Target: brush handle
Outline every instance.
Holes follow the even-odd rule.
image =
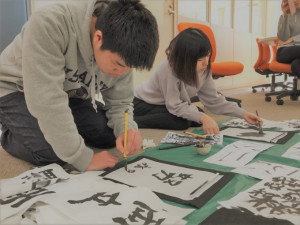
[[[128,122],[128,111],[126,110],[124,114],[124,146],[123,157],[126,158],[127,158],[126,148],[127,146],[127,138]]]
[[[176,148],[182,147],[186,146],[195,145],[194,143],[186,143],[188,144],[183,144],[170,146],[164,147],[160,147],[159,150],[164,150]]]

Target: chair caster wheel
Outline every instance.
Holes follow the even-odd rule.
[[[258,91],[256,89],[252,89],[252,92],[255,93]]]
[[[297,101],[298,100],[298,96],[292,95],[291,94],[290,99],[293,101]]]
[[[270,96],[266,96],[265,99],[266,102],[270,102],[271,101],[271,97]]]
[[[277,105],[283,105],[284,103],[285,102],[281,99],[279,99],[276,101]]]

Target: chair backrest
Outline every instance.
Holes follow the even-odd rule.
[[[273,58],[271,63],[270,64],[270,69],[275,72],[290,74],[292,74],[291,65],[291,64],[280,63],[276,61],[276,58],[277,48],[279,40],[278,38],[277,38],[275,48],[273,48]]]
[[[259,52],[258,50],[258,57],[256,62],[254,66],[253,65],[254,69],[258,69],[258,68],[261,64],[261,63],[263,56],[263,50],[262,45],[263,44],[259,43],[259,39],[257,38],[256,40]]]
[[[256,41],[258,46],[259,52],[258,58],[254,66],[255,71],[256,70],[260,70],[262,71],[268,69],[270,61],[271,56],[270,47],[268,44],[264,44],[260,43],[260,39],[257,38]]]
[[[270,47],[268,44],[262,44],[263,54],[262,60],[262,64],[268,64],[270,61],[271,56]]]
[[[207,35],[210,41],[212,48],[211,62],[214,62],[216,55],[216,43],[215,38],[213,32],[209,26],[203,24],[193,23],[179,23],[178,26],[178,32],[180,32],[186,29],[191,27],[200,29],[201,30]]]
[[[272,55],[273,53],[272,61],[275,61],[276,60],[277,46],[278,45],[273,45],[272,48]]]
[[[272,46],[273,55],[272,60],[272,62],[275,62],[276,60],[277,49],[278,47],[279,39],[277,36],[276,43],[276,44]]]

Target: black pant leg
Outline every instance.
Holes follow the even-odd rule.
[[[41,131],[36,118],[32,116],[29,112],[25,101],[24,94],[20,92],[15,92],[0,98],[0,120],[4,127],[1,137],[1,144],[4,150],[16,157],[24,160],[36,165],[40,166],[49,164],[53,163],[64,164],[62,160],[57,157],[52,148],[49,144],[45,139],[43,134]]]
[[[165,105],[157,105],[149,104],[137,98],[134,98],[134,119],[138,125],[139,128],[150,128],[163,129],[180,130],[184,130],[189,128],[191,124],[191,121],[189,121],[180,117],[178,117],[170,113],[167,109]]]
[[[76,125],[80,135],[82,136],[85,141],[86,145],[97,148],[110,148],[115,146],[116,139],[114,135],[113,131],[107,124],[108,120],[105,114],[105,109],[104,111],[103,106],[100,102],[96,102],[97,106],[97,113],[91,102],[91,99],[85,100],[74,98],[69,99],[69,107],[71,108],[74,119]]]
[[[291,64],[291,69],[294,75],[295,74],[299,80],[300,78],[300,57],[297,59],[293,60],[293,62]]]

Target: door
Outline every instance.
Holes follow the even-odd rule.
[[[158,65],[166,56],[165,51],[171,41],[177,33],[177,29],[175,25],[177,26],[176,19],[177,21],[176,12],[176,3],[175,5],[176,0],[141,0],[142,3],[150,10],[157,20],[159,32],[159,40],[160,38],[159,48],[155,60],[154,64],[151,71],[134,71],[134,87],[138,86],[143,81],[149,79],[151,72],[155,70]]]

